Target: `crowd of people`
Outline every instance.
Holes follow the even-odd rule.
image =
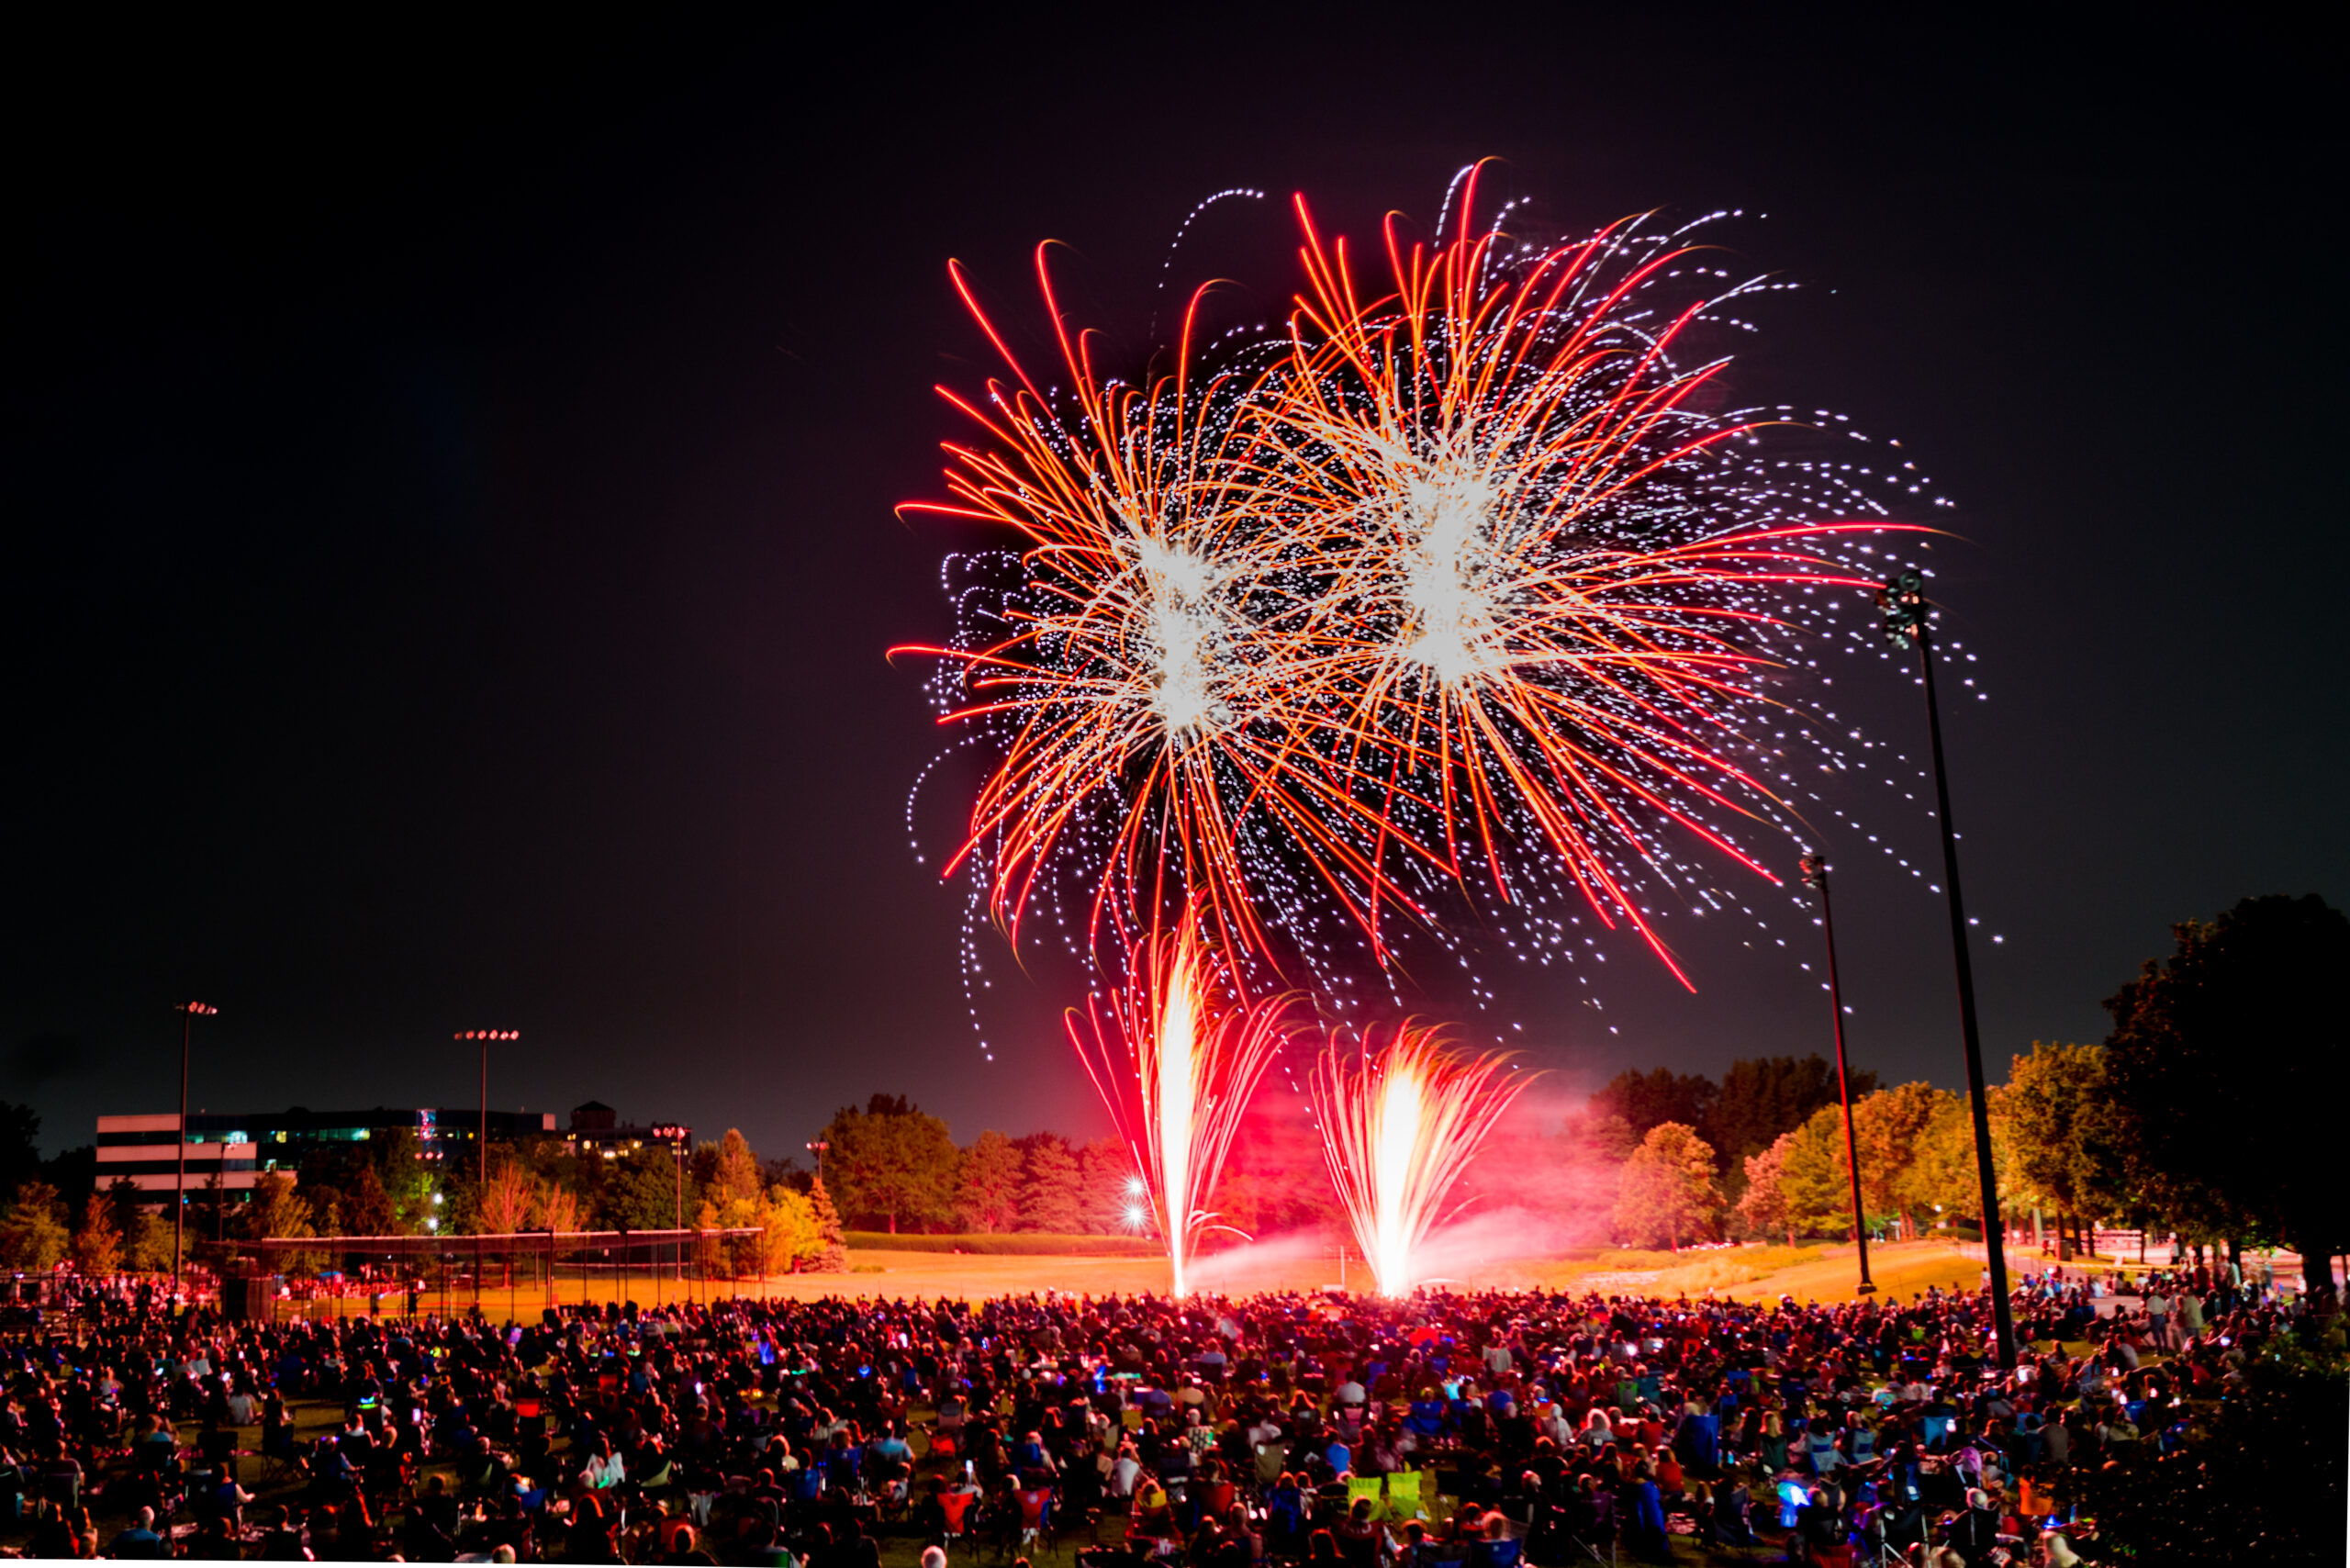
[[[0,1350],[0,1504],[33,1555],[782,1563],[880,1568],[883,1548],[1015,1556],[1079,1548],[1087,1568],[1162,1560],[1211,1568],[1301,1562],[1311,1568],[1547,1568],[1617,1555],[1669,1562],[1676,1535],[1712,1548],[1769,1547],[1799,1562],[2072,1563],[2092,1552],[2067,1479],[2120,1445],[2179,1441],[2188,1400],[2223,1393],[2268,1336],[2340,1331],[2338,1319],[2203,1270],[2161,1279],[2123,1309],[2053,1275],[2027,1281],[2013,1298],[2020,1338],[2042,1347],[2009,1371],[1991,1358],[1988,1298],[1972,1291],[1824,1305],[1525,1293],[1427,1294],[1397,1303],[1339,1295],[775,1302],[564,1309],[525,1325],[466,1316],[250,1323],[102,1294]]]

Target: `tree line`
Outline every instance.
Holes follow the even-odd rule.
[[[395,1129],[388,1137],[308,1149],[294,1170],[263,1170],[243,1200],[226,1190],[217,1170],[191,1193],[183,1225],[185,1255],[215,1261],[239,1241],[341,1237],[393,1237],[547,1232],[554,1238],[587,1230],[735,1230],[752,1234],[705,1240],[699,1261],[711,1272],[767,1274],[789,1270],[838,1271],[846,1268],[842,1220],[822,1183],[786,1161],[761,1162],[738,1129],[680,1158],[666,1148],[639,1148],[610,1156],[550,1137],[492,1144],[484,1170],[469,1161],[453,1168],[426,1159],[413,1130]],[[173,1247],[171,1218],[146,1208],[157,1197],[123,1179],[84,1197],[77,1224],[68,1225],[70,1204],[53,1182],[37,1175],[18,1180],[0,1224],[0,1264],[24,1271],[46,1270],[69,1258],[85,1273],[168,1270]],[[308,1275],[338,1261],[323,1246],[286,1255],[287,1272]]]
[[[2350,920],[2315,897],[2248,899],[2211,921],[2177,924],[2171,955],[2153,960],[2104,1003],[2113,1026],[2102,1044],[2036,1043],[1986,1094],[1998,1195],[2009,1219],[2036,1210],[2054,1224],[2060,1251],[2083,1246],[2084,1231],[2099,1220],[2153,1229],[2199,1247],[2285,1246],[2301,1254],[2314,1281],[2350,1243],[2350,1206],[2333,1153],[2341,1063],[2350,1041],[2334,986],[2350,969]],[[1732,1234],[1771,1238],[1849,1233],[1851,1204],[1841,1111],[1815,1067],[1779,1060],[1737,1063],[1722,1086],[1666,1072],[1622,1075],[1569,1130],[1595,1159],[1619,1162],[1612,1219],[1625,1238],[1652,1244]],[[1970,1099],[1919,1081],[1878,1090],[1869,1079],[1852,1108],[1863,1212],[1872,1226],[1898,1236],[1982,1218]],[[1773,1120],[1801,1112],[1795,1124],[1771,1133]]]
[[[2315,897],[2248,899],[2215,920],[2177,925],[2170,956],[2151,961],[2105,1003],[2114,1025],[2103,1044],[2034,1043],[1988,1095],[2000,1203],[2011,1216],[2037,1209],[2069,1246],[2099,1219],[2149,1226],[2200,1245],[2288,1245],[2316,1262],[2342,1252],[2350,1229],[2330,1140],[2345,1029],[2332,985],[2350,969],[2350,921]],[[306,1151],[297,1173],[265,1172],[248,1203],[231,1202],[214,1179],[189,1204],[193,1243],[236,1238],[688,1228],[755,1230],[708,1261],[733,1270],[841,1268],[845,1229],[1102,1234],[1147,1230],[1131,1156],[1120,1141],[984,1130],[967,1147],[907,1096],[878,1093],[826,1122],[821,1173],[755,1154],[738,1130],[677,1158],[664,1145],[608,1155],[551,1135],[492,1146],[487,1178],[422,1159],[414,1132]],[[1719,1081],[1662,1068],[1619,1073],[1555,1134],[1497,1139],[1461,1187],[1462,1202],[1530,1205],[1587,1238],[1667,1246],[1727,1238],[1842,1237],[1852,1223],[1842,1119],[1833,1067],[1818,1055],[1735,1060]],[[1909,1237],[1981,1223],[1970,1102],[1921,1081],[1887,1086],[1859,1071],[1850,1079],[1863,1212],[1874,1232]],[[15,1193],[0,1219],[0,1263],[39,1270],[71,1254],[87,1269],[168,1267],[171,1229],[127,1182],[93,1192],[87,1149],[41,1161],[36,1114],[0,1102],[0,1190]],[[1268,1085],[1208,1206],[1244,1234],[1336,1228],[1340,1219],[1308,1117]]]

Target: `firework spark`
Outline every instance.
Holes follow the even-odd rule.
[[[1329,1170],[1363,1256],[1385,1296],[1406,1295],[1416,1283],[1414,1255],[1440,1215],[1447,1194],[1497,1121],[1528,1081],[1504,1053],[1465,1058],[1450,1048],[1439,1031],[1406,1022],[1397,1026],[1384,1048],[1374,1054],[1366,1036],[1351,1054],[1334,1044],[1317,1060],[1309,1084]]]
[[[1568,243],[1533,243],[1483,220],[1472,170],[1432,242],[1410,242],[1390,219],[1379,286],[1297,206],[1305,286],[1285,323],[1203,345],[1203,294],[1192,297],[1166,372],[1140,386],[1109,375],[1061,312],[1041,248],[1036,271],[1058,348],[1051,391],[1016,360],[957,270],[955,284],[1010,370],[976,400],[947,393],[982,438],[949,447],[951,504],[909,508],[1010,530],[1023,548],[954,585],[958,623],[933,684],[941,716],[983,745],[990,766],[947,870],[969,869],[977,900],[1013,940],[1035,902],[1080,901],[1082,958],[1118,973],[1144,934],[1195,914],[1238,984],[1264,990],[1300,963],[1330,982],[1334,930],[1351,929],[1383,965],[1396,915],[1445,941],[1454,902],[1565,937],[1541,907],[1562,892],[1610,928],[1628,927],[1688,984],[1654,923],[1658,902],[1723,908],[1722,868],[1774,884],[1773,838],[1810,841],[1790,785],[1833,745],[1785,693],[1830,639],[1828,602],[1882,576],[1865,538],[1901,530],[1872,486],[1921,479],[1806,455],[1817,421],[1728,406],[1718,336],[1740,326],[1739,302],[1779,285],[1734,278],[1680,230],[1636,218]]]
[[[1239,1006],[1228,1002],[1229,980],[1203,945],[1195,921],[1186,919],[1173,931],[1137,943],[1126,988],[1106,999],[1091,998],[1082,1016],[1073,1009],[1066,1020],[1072,1042],[1136,1159],[1154,1219],[1168,1249],[1173,1294],[1187,1294],[1189,1264],[1200,1236],[1218,1226],[1216,1216],[1204,1206],[1216,1186],[1232,1137],[1259,1081],[1287,1036],[1288,999],[1275,997]]]
[[[1320,824],[1348,802],[1298,741],[1303,728],[1262,618],[1295,570],[1267,540],[1245,486],[1255,470],[1240,415],[1256,395],[1253,379],[1233,369],[1195,375],[1193,339],[1202,297],[1186,310],[1170,373],[1141,389],[1098,372],[1086,336],[1068,330],[1040,246],[1036,276],[1056,329],[1069,394],[1049,398],[1012,354],[957,271],[956,286],[1012,370],[1013,384],[990,382],[983,406],[940,390],[984,430],[985,443],[950,446],[952,504],[902,509],[1006,526],[1024,540],[1017,586],[986,609],[981,633],[953,646],[901,648],[946,659],[960,676],[942,703],[941,722],[984,726],[997,738],[998,761],[978,794],[964,841],[945,869],[984,860],[990,912],[1013,935],[1058,855],[1088,863],[1089,932],[1110,932],[1118,949],[1196,907],[1225,948],[1261,952],[1267,946],[1244,867],[1241,819],[1251,815],[1307,854],[1343,861],[1350,847]]]
[[[1472,171],[1453,236],[1434,247],[1404,243],[1393,217],[1386,230],[1387,292],[1364,297],[1343,241],[1326,244],[1299,200],[1308,287],[1291,320],[1291,358],[1266,380],[1264,506],[1328,565],[1321,593],[1282,663],[1314,673],[1318,751],[1348,757],[1358,806],[1393,833],[1406,863],[1367,882],[1373,914],[1438,846],[1450,874],[1515,903],[1517,887],[1559,869],[1606,924],[1628,924],[1686,984],[1647,916],[1636,881],[1670,863],[1674,828],[1770,879],[1739,828],[1789,813],[1742,753],[1775,703],[1767,687],[1796,630],[1786,607],[1803,589],[1863,589],[1872,579],[1821,547],[1888,524],[1832,519],[1762,476],[1751,454],[1775,419],[1706,409],[1727,358],[1687,364],[1684,338],[1740,290],[1707,291],[1667,315],[1657,307],[1655,286],[1700,268],[1698,249],[1622,224],[1578,242],[1540,248],[1477,227]]]

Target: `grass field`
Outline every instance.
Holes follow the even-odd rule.
[[[785,1275],[767,1280],[695,1282],[647,1274],[564,1277],[557,1289],[565,1303],[629,1299],[644,1305],[717,1296],[805,1300],[827,1297],[981,1297],[1051,1291],[1092,1295],[1165,1292],[1169,1282],[1163,1260],[1138,1257],[984,1254],[851,1248],[847,1273]],[[1755,1247],[1667,1252],[1581,1249],[1563,1259],[1494,1259],[1442,1282],[1453,1290],[1540,1289],[1769,1301],[1785,1294],[1804,1302],[1856,1299],[1857,1270],[1850,1245],[1799,1248]],[[1276,1245],[1212,1255],[1193,1266],[1196,1288],[1216,1293],[1316,1292],[1341,1285],[1360,1291],[1371,1282],[1358,1262],[1342,1265],[1334,1248]],[[1982,1267],[1942,1242],[1909,1242],[1871,1248],[1872,1273],[1881,1291],[1907,1297],[1928,1289],[1974,1288]],[[534,1316],[550,1300],[542,1288],[504,1291],[492,1282],[480,1300],[492,1317]],[[364,1298],[284,1304],[280,1311],[325,1316],[364,1314]],[[436,1290],[422,1298],[424,1311],[469,1310],[475,1296],[463,1284],[444,1301]],[[405,1310],[404,1295],[386,1299],[387,1311]]]

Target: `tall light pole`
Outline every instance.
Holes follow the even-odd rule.
[[[1830,999],[1840,1099],[1842,1110],[1853,1220],[1853,1233],[1859,1265],[1859,1294],[1873,1294],[1876,1289],[1870,1277],[1862,1189],[1858,1170],[1852,1099],[1850,1092],[1841,991],[1830,899],[1827,861],[1817,854],[1806,854],[1799,862],[1805,879],[1818,891],[1827,951],[1828,984]]]
[[[519,1039],[519,1030],[469,1030],[457,1033],[453,1037],[460,1041],[479,1041],[479,1070],[480,1102],[477,1145],[476,1234],[481,1232],[483,1208],[487,1197],[487,1090],[488,1047],[491,1040],[510,1041]],[[481,1251],[477,1241],[475,1274],[476,1298],[478,1305],[481,1293]]]
[[[1915,646],[1925,695],[1960,1012],[1971,1102],[1987,1265],[1999,1363],[2013,1369],[2017,1357],[1987,1109],[1966,918],[1964,913],[1934,680],[1929,606],[1921,573],[1910,567],[1887,581],[1877,597],[1894,642]]]
[[[817,1140],[808,1142],[805,1147],[814,1153],[815,1159],[815,1181],[822,1185],[823,1155],[829,1148],[829,1141]]]
[[[184,1014],[177,1132],[177,1170],[175,1178],[173,1274],[173,1299],[176,1305],[182,1283],[185,1176],[185,1149],[187,1146],[187,1106],[192,1021],[196,1015],[218,1015],[218,1007],[192,1000],[173,1005]]]

